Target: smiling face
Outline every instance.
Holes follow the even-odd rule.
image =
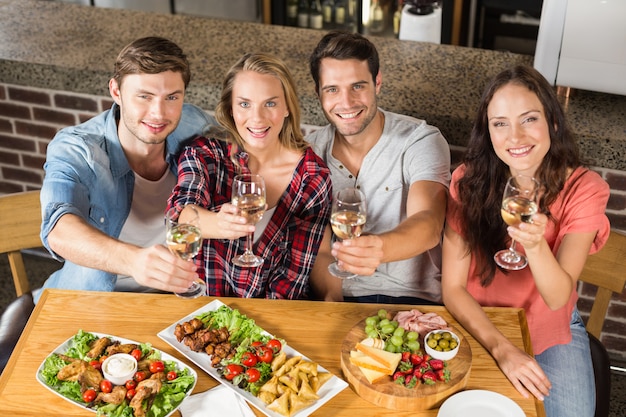
[[[285,120],[289,113],[282,84],[279,79],[271,75],[246,70],[237,74],[233,83],[232,96],[232,115],[238,132],[246,144],[246,150],[265,149],[270,145],[276,145],[279,141],[279,136]]]
[[[125,75],[120,86],[113,78],[110,82],[110,91],[113,99],[120,107],[121,114],[118,129],[118,134],[121,141],[125,146],[138,146],[137,141],[150,145],[164,143],[168,135],[174,131],[180,120],[184,98],[185,85],[181,74],[177,72],[167,71],[156,74],[133,74]]]
[[[508,83],[494,93],[493,97],[487,108],[487,112],[491,141],[495,152],[502,161],[508,165],[513,175],[522,174],[534,176],[543,159],[550,149],[551,142],[548,125],[543,106],[536,94],[525,87],[517,84]]]
[[[320,65],[320,88],[319,95],[321,104],[326,117],[331,124],[335,126],[338,132],[345,137],[359,134],[367,130],[377,113],[377,95],[380,90],[382,76],[379,72],[374,83],[366,61],[361,61],[354,59],[339,60],[331,58],[323,58]]]

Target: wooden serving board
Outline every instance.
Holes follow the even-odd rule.
[[[462,334],[451,326],[451,330],[460,337],[459,351],[455,357],[447,362],[447,367],[450,371],[451,377],[448,383],[440,381],[433,385],[420,384],[413,388],[408,388],[394,383],[391,378],[370,384],[359,368],[350,362],[350,351],[355,349],[355,345],[367,337],[364,330],[365,326],[365,318],[352,328],[344,339],[341,349],[341,367],[345,377],[354,391],[365,400],[375,405],[390,409],[405,411],[418,410],[425,410],[440,406],[443,401],[453,394],[465,388],[471,368],[472,354],[469,344]],[[423,346],[423,340],[420,340],[422,353],[424,353]],[[375,311],[370,315],[376,315]]]

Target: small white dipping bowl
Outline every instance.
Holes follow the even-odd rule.
[[[124,385],[129,380],[133,378],[137,370],[137,361],[133,356],[123,353],[119,353],[110,356],[103,361],[101,369],[105,379],[109,380],[113,385]]]
[[[450,360],[456,356],[459,350],[460,344],[461,343],[459,338],[456,334],[449,330],[433,330],[427,334],[424,338],[424,348],[427,354],[436,359],[445,360]],[[448,351],[439,351],[432,348],[428,346],[427,342],[432,334],[449,332],[451,336],[457,343],[457,345],[455,348]]]

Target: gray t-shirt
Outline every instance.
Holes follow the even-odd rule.
[[[321,156],[330,168],[334,192],[344,188],[357,186],[365,193],[367,204],[367,221],[363,233],[378,234],[391,230],[407,218],[406,205],[410,185],[417,181],[434,181],[448,187],[450,180],[450,152],[447,142],[438,129],[419,119],[381,110],[385,117],[383,133],[379,140],[364,158],[357,178],[332,156],[335,127],[328,125],[307,135],[307,139],[317,154]],[[373,276],[362,276],[343,281],[342,287],[344,296],[360,296],[380,294],[397,297],[403,296],[416,297],[441,303],[441,245],[434,248],[416,257],[406,260],[381,264]]]

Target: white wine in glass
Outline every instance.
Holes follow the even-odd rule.
[[[175,208],[171,208],[166,214],[166,243],[170,251],[182,259],[186,260],[190,260],[198,254],[202,241],[201,231],[199,225],[199,217],[197,211],[194,206],[190,206],[193,216],[183,223],[179,222]],[[186,292],[182,293],[174,293],[181,298],[196,298],[206,294],[206,284],[196,279]]]
[[[534,178],[522,175],[518,175],[508,179],[504,192],[501,209],[501,216],[506,223],[511,226],[518,226],[521,222],[532,223],[532,217],[538,210],[538,206],[536,200],[539,187],[538,183]],[[510,270],[519,270],[525,268],[528,262],[526,257],[515,250],[515,240],[512,240],[510,247],[507,249],[499,251],[494,255],[494,260],[500,267]]]
[[[331,212],[331,225],[335,239],[340,241],[348,239],[352,239],[361,235],[366,221],[366,216],[367,212],[365,198],[364,194],[358,188],[346,188],[338,192],[333,202]],[[358,275],[341,269],[337,262],[333,262],[328,268],[331,274],[337,277],[345,279],[353,278]]]
[[[261,220],[266,208],[266,191],[263,177],[255,174],[242,174],[236,176],[233,181],[232,203],[238,210],[239,215],[246,218],[248,224],[255,224]],[[243,254],[233,259],[233,263],[241,267],[257,267],[263,264],[264,259],[254,254],[252,250],[253,242],[253,233],[249,233],[246,238],[246,246]]]

